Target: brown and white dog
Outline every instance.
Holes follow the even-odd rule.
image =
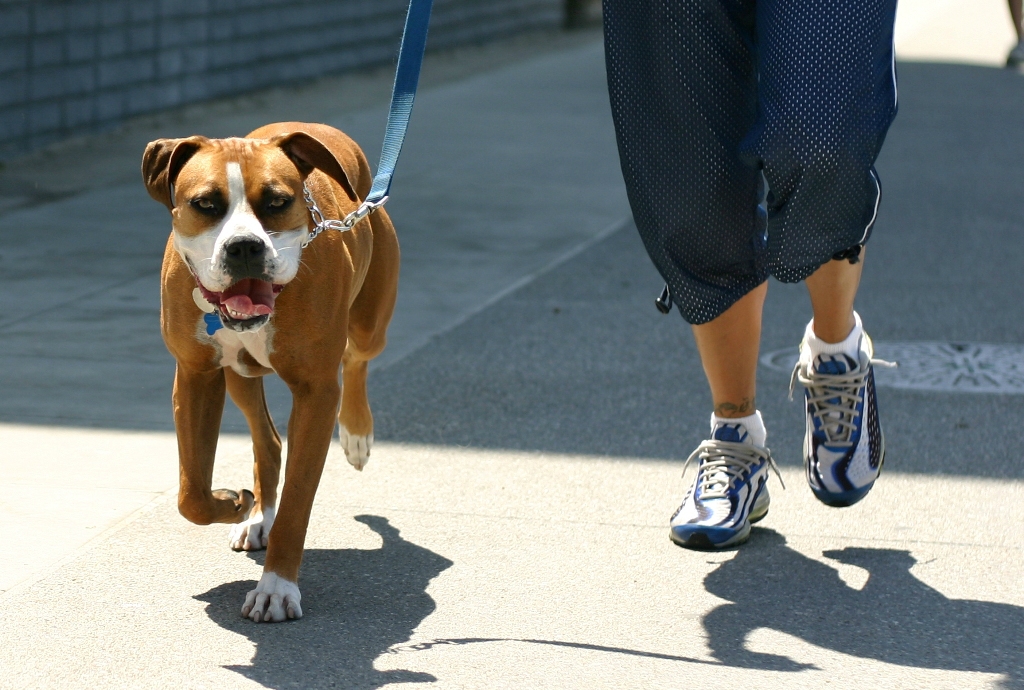
[[[166,345],[177,362],[172,401],[180,458],[179,511],[196,524],[234,523],[229,542],[235,550],[267,549],[263,578],[246,597],[241,613],[257,622],[302,617],[298,576],[309,517],[337,419],[341,441],[350,463],[360,470],[368,460],[374,427],[366,393],[367,363],[382,351],[397,295],[399,249],[394,227],[382,208],[359,222],[348,232],[326,232],[302,248],[314,226],[302,193],[305,182],[326,218],[342,219],[367,196],[373,179],[361,149],[342,132],[324,125],[289,122],[267,125],[242,138],[208,139],[201,137],[155,140],[145,150],[141,172],[150,195],[170,209],[173,229],[164,256],[161,283],[161,329]],[[251,431],[255,458],[253,491],[212,490],[211,481],[226,390],[244,414]],[[277,372],[293,394],[284,489],[277,505],[282,444],[267,407],[261,377]]]

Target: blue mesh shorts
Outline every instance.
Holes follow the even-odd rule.
[[[898,107],[892,35],[897,0],[604,0],[605,45],[609,91],[621,162],[632,211],[643,242],[685,319],[694,324],[709,322],[771,275],[784,282],[800,282],[837,254],[868,241],[882,194],[874,163]]]

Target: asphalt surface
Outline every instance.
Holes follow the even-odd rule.
[[[1024,495],[1024,397],[879,391],[888,452],[885,474],[867,500],[847,510],[828,509],[812,499],[798,463],[803,422],[784,373],[761,368],[758,397],[787,488],[772,480],[772,511],[742,548],[715,554],[680,550],[667,540],[667,520],[685,490],[680,464],[705,433],[710,400],[689,330],[677,315],[661,316],[652,304],[662,286],[629,222],[608,114],[601,51],[594,34],[533,39],[434,62],[438,76],[421,94],[390,207],[403,247],[402,293],[388,352],[369,379],[378,442],[365,473],[354,473],[334,447],[314,508],[301,578],[304,619],[280,625],[251,625],[237,611],[259,575],[263,556],[231,553],[225,527],[190,526],[175,511],[176,452],[168,407],[172,363],[158,338],[156,273],[167,230],[165,213],[128,177],[90,175],[78,150],[125,167],[130,151],[88,143],[52,157],[79,181],[64,190],[43,169],[36,197],[7,169],[0,178],[0,262],[0,526],[9,537],[0,566],[0,687],[367,687],[404,683],[473,688],[571,687],[1024,688],[1024,550],[1014,527]],[[1023,343],[1021,264],[1024,76],[988,66],[905,62],[899,66],[901,109],[878,164],[885,196],[867,258],[858,309],[876,340]],[[383,103],[368,96],[388,75],[367,74],[308,91],[229,102],[129,129],[124,139],[200,126],[217,135],[283,117],[295,106],[326,114],[353,87],[361,96],[334,118],[374,155],[383,125]],[[762,349],[795,348],[810,312],[803,287],[770,285]],[[214,484],[239,488],[251,482],[251,454],[234,411],[226,419]],[[273,413],[283,428],[288,400],[273,383]]]
[[[652,305],[662,286],[631,226],[616,233],[375,378],[377,426],[384,438],[408,442],[631,457],[684,458],[704,436],[709,400],[695,346],[676,314],[662,318]],[[882,341],[1024,342],[1024,323],[1019,319],[1024,245],[1018,239],[1024,212],[1018,191],[1024,143],[1011,113],[1024,111],[1024,94],[1018,74],[981,67],[907,63],[900,66],[901,111],[878,164],[884,195],[883,208],[868,250],[857,307],[871,336]],[[904,472],[1024,478],[1021,445],[1022,396],[940,394],[882,389],[880,403],[888,433],[889,469]],[[789,374],[761,368],[758,400],[770,433],[770,444],[781,461],[798,464],[803,434],[801,405],[788,403]],[[772,283],[765,311],[762,350],[796,347],[810,314],[804,287]]]

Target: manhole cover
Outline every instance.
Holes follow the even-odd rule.
[[[949,392],[1012,394],[1024,394],[1024,346],[1003,344],[924,342],[881,342],[875,341],[875,358],[898,362],[898,368],[875,367],[876,384],[880,386],[907,389]],[[761,358],[761,364],[771,369],[788,372],[792,371],[798,357],[795,346],[765,354]]]

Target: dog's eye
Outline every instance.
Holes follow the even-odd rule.
[[[279,211],[285,209],[292,203],[293,199],[286,197],[274,197],[268,201],[266,205],[268,210],[273,211]]]
[[[218,212],[217,204],[211,199],[204,197],[201,197],[194,199],[190,202],[192,206],[200,212],[208,215],[215,214]]]

